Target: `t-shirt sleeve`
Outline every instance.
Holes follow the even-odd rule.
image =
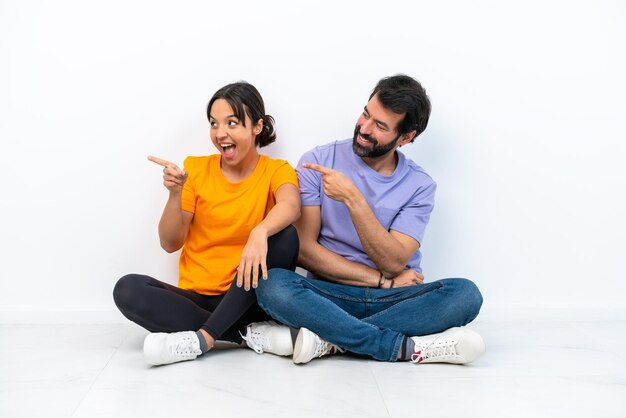
[[[195,165],[190,157],[187,157],[184,162],[183,168],[188,174],[187,180],[184,185],[181,200],[181,208],[188,212],[195,213],[196,203],[196,195],[194,181]]]
[[[279,187],[285,184],[292,184],[298,187],[298,179],[295,171],[289,163],[285,161],[281,161],[281,163],[274,172],[271,179],[271,190],[274,195]]]
[[[417,240],[421,245],[428,222],[432,211],[434,207],[434,200],[436,189],[436,184],[434,181],[429,184],[418,191],[407,205],[402,208],[390,226],[390,230],[394,230],[409,236]]]
[[[321,174],[314,170],[303,168],[302,164],[306,162],[311,163],[320,164],[318,157],[312,150],[303,155],[297,165],[296,170],[299,182],[301,195],[301,201],[303,206],[321,206]]]

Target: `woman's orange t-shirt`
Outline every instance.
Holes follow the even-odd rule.
[[[182,209],[194,214],[180,257],[179,266],[179,287],[208,295],[224,294],[229,288],[235,276],[242,252],[252,229],[261,222],[276,203],[275,195],[278,188],[285,184],[293,184],[297,187],[298,183],[295,171],[285,160],[277,160],[261,155],[256,167],[250,176],[238,183],[231,183],[222,175],[220,167],[220,154],[201,157],[188,157],[183,164],[188,174],[182,196]]]

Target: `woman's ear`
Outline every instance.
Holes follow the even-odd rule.
[[[253,133],[256,135],[258,135],[262,132],[263,126],[263,119],[259,119],[255,125],[253,129]]]

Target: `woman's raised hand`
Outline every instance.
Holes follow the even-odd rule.
[[[181,193],[184,185],[187,179],[188,173],[181,169],[175,164],[171,162],[152,156],[148,156],[148,160],[153,162],[164,167],[163,172],[163,183],[166,188],[172,193]]]

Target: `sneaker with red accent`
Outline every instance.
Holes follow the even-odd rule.
[[[411,363],[435,363],[440,362],[458,364],[464,364],[472,362],[485,353],[485,345],[481,336],[477,333],[469,329],[458,327],[453,327],[441,333],[417,337],[410,337],[415,344],[415,352],[411,356]]]
[[[300,328],[295,342],[293,354],[293,362],[297,364],[302,364],[307,363],[313,359],[328,355],[340,353],[344,353],[345,351],[337,346],[323,340],[313,332],[305,328]]]

